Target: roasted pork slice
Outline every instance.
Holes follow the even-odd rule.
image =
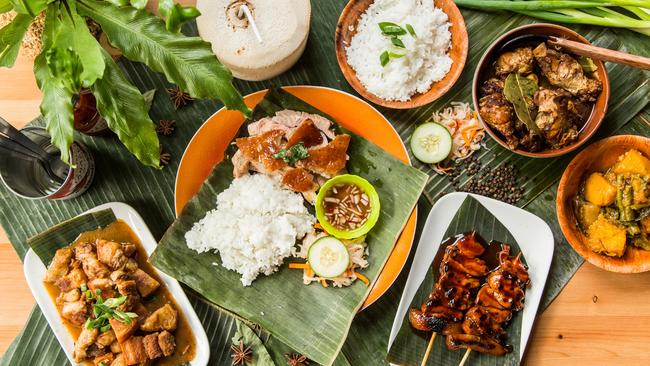
[[[501,250],[498,255],[500,263],[499,269],[512,275],[518,280],[521,285],[528,285],[529,281],[530,281],[528,272],[528,268],[526,264],[522,262],[521,257],[521,253],[514,257],[509,257],[510,247],[511,246],[503,244]]]
[[[127,273],[123,270],[115,270],[117,271],[113,271],[109,276],[110,279],[114,282],[115,282],[120,279],[128,279]]]
[[[83,284],[87,283],[88,279],[84,271],[80,268],[73,268],[70,272],[56,281],[55,284],[61,291],[66,293],[75,289],[78,289]]]
[[[476,303],[483,306],[492,307],[499,309],[510,309],[511,304],[507,302],[501,302],[502,298],[497,294],[495,290],[488,286],[484,286],[478,291],[476,299]]]
[[[233,156],[231,160],[233,167],[233,174],[235,178],[239,178],[243,176],[248,175],[251,168],[251,161],[247,159],[244,155],[241,150],[237,150]]]
[[[103,299],[113,298],[115,294],[114,287],[114,283],[111,279],[107,278],[97,278],[92,280],[87,283],[88,288],[92,291],[93,295],[97,293],[97,289],[101,291],[101,295]]]
[[[505,98],[502,93],[493,93],[482,97],[479,101],[479,112],[482,119],[491,127],[505,137],[507,145],[511,148],[516,148],[518,145],[518,140],[515,135],[514,110],[512,106]]]
[[[465,349],[469,349],[496,356],[502,356],[512,351],[512,346],[505,346],[501,344],[496,340],[491,338],[467,334],[451,334],[446,336],[446,344],[448,348],[452,350]]]
[[[99,239],[96,242],[97,257],[99,261],[108,266],[112,269],[115,270],[122,268],[126,262],[127,258],[122,248],[122,245],[116,242]]]
[[[287,143],[286,147],[289,148],[301,142],[308,148],[315,147],[320,147],[327,143],[327,139],[322,131],[318,129],[311,119],[305,119],[299,126],[289,133],[287,135]]]
[[[178,316],[177,311],[169,304],[165,304],[165,305],[153,312],[142,324],[140,328],[144,331],[151,332],[166,330],[169,331],[173,331],[176,329]]]
[[[158,358],[163,356],[163,353],[158,343],[158,337],[159,333],[152,333],[147,335],[143,339],[143,344],[148,358],[153,359]]]
[[[155,279],[141,269],[137,269],[129,275],[135,282],[139,293],[141,297],[147,297],[156,291],[160,287],[160,283]]]
[[[476,237],[476,233],[474,232],[468,235],[464,235],[457,240],[456,244],[461,255],[466,257],[473,258],[480,257],[485,251],[485,247],[480,243]]]
[[[451,271],[455,271],[467,274],[474,277],[481,277],[485,276],[488,270],[486,263],[482,260],[478,258],[471,258],[462,256],[456,246],[448,246],[445,250],[445,256],[442,261],[440,267],[440,273],[445,273]]]
[[[253,168],[260,173],[271,174],[287,166],[287,164],[284,160],[275,158],[275,155],[279,153],[282,149],[281,142],[285,132],[278,130],[272,130],[256,136],[239,138],[235,141],[237,146],[247,160],[249,160]]]
[[[111,366],[128,366],[124,357],[122,353],[118,354],[110,365]]]
[[[436,284],[438,296],[440,303],[444,306],[450,307],[461,311],[469,309],[472,305],[473,301],[473,297],[469,289],[459,286],[443,286],[441,283]]]
[[[439,283],[446,287],[451,286],[460,286],[468,289],[472,289],[477,288],[481,286],[481,282],[480,280],[465,273],[454,271],[446,272],[441,275],[439,279]]]
[[[294,191],[299,192],[309,192],[314,191],[318,189],[318,185],[314,181],[314,176],[306,170],[302,168],[288,168],[282,176],[282,180],[281,181],[282,185]]]
[[[95,328],[91,329],[85,328],[87,327],[83,327],[76,341],[74,346],[73,357],[75,361],[79,363],[83,361],[87,358],[87,351],[90,346],[94,344],[96,340],[99,333],[99,330]]]
[[[135,271],[139,268],[137,261],[133,258],[129,258],[126,263],[123,269],[123,271],[127,273],[131,273]]]
[[[75,258],[81,262],[83,270],[87,277],[91,280],[97,278],[105,278],[109,276],[110,272],[107,266],[98,260],[94,250],[94,246],[90,243],[80,243],[75,246]]]
[[[139,336],[132,336],[122,343],[121,341],[122,354],[125,360],[127,365],[134,365],[148,361],[147,360],[147,355],[144,346],[143,341],[143,337]]]
[[[117,339],[115,332],[111,329],[109,329],[109,330],[102,333],[97,337],[96,345],[100,348],[106,348],[111,346]]]
[[[512,51],[504,52],[497,59],[495,67],[497,75],[504,76],[513,73],[524,75],[530,74],[533,70],[534,63],[534,59],[532,47],[520,47]]]
[[[548,48],[545,43],[542,43],[532,51],[544,75],[552,85],[562,88],[582,100],[591,102],[595,101],[602,90],[602,81],[585,76],[583,68],[577,60],[568,54]]]
[[[161,331],[158,336],[158,342],[159,346],[163,353],[166,357],[171,355],[174,353],[176,345],[174,336],[170,332],[166,331]]]
[[[119,294],[127,297],[126,301],[118,307],[119,310],[126,311],[130,311],[133,307],[135,305],[140,302],[140,296],[138,292],[136,281],[132,280],[127,280],[120,279],[116,283]]]
[[[351,138],[351,136],[346,134],[337,135],[330,143],[323,147],[310,149],[309,156],[305,159],[298,161],[295,166],[304,168],[312,172],[328,178],[335,176],[340,172],[345,169],[348,157],[347,152]]]
[[[116,337],[116,339],[110,346],[110,351],[115,354],[121,353],[121,347],[119,343]]]
[[[93,361],[93,365],[95,366],[99,366],[101,365],[106,366],[111,365],[114,359],[114,355],[111,353],[105,353],[105,354],[95,357]]]
[[[53,259],[49,266],[43,281],[50,283],[55,283],[59,279],[67,274],[70,268],[70,263],[73,256],[72,248],[66,247],[57,250]]]
[[[432,300],[429,300],[422,305],[420,311],[428,315],[435,314],[439,314],[443,316],[450,321],[458,321],[462,320],[463,315],[463,311],[447,306],[440,301],[436,299]]]
[[[61,309],[61,316],[77,326],[82,326],[85,322],[89,315],[88,307],[84,301],[80,300],[77,301],[64,303]]]
[[[69,302],[73,302],[77,301],[81,299],[81,293],[80,289],[76,288],[73,289],[67,292],[60,292],[56,300],[56,304],[62,305],[65,303]]]
[[[273,130],[281,130],[288,134],[289,134],[305,120],[310,119],[317,128],[324,133],[329,139],[333,139],[335,135],[331,128],[333,123],[325,117],[315,114],[310,114],[299,111],[287,110],[277,111],[274,116],[261,119],[248,125],[247,129],[250,136],[258,135]]]
[[[126,340],[133,335],[133,334],[137,329],[139,324],[138,319],[132,319],[131,323],[129,324],[124,323],[114,318],[110,318],[109,322],[115,334],[117,339],[120,344]]]
[[[495,299],[501,303],[506,303],[511,305],[510,308],[517,311],[523,309],[524,303],[525,293],[516,279],[511,274],[498,271],[488,276],[487,284],[496,291],[494,295]]]

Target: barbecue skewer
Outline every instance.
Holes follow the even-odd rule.
[[[432,348],[437,334],[436,332],[432,332],[432,334],[426,349],[425,354],[421,363],[421,366],[425,366],[427,362]]]
[[[459,366],[464,366],[472,350],[468,348],[465,353],[463,357],[460,362]]]

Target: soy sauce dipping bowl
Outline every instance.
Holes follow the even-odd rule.
[[[531,152],[521,149],[511,149],[500,134],[489,126],[481,117],[479,111],[480,88],[488,78],[499,54],[512,46],[516,45],[516,41],[535,40],[541,42],[551,35],[587,44],[591,44],[586,38],[568,28],[552,24],[540,23],[521,26],[506,33],[494,42],[483,55],[476,69],[473,81],[473,103],[481,124],[492,138],[503,147],[520,155],[537,158],[550,158],[566,154],[578,148],[590,139],[600,126],[606,114],[610,92],[609,78],[604,63],[598,60],[593,60],[598,68],[596,72],[597,77],[602,83],[602,91],[593,106],[592,113],[579,132],[578,138],[572,143],[559,149],[549,149],[536,152]]]

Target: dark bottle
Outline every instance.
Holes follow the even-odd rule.
[[[92,136],[107,135],[110,131],[105,120],[99,113],[96,107],[96,99],[89,89],[82,89],[80,93],[74,99],[74,129],[84,134]]]

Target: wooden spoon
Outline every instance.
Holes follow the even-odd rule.
[[[639,56],[586,44],[554,36],[549,36],[547,41],[549,45],[556,46],[568,51],[574,54],[600,60],[622,64],[641,69],[650,70],[650,58]]]

